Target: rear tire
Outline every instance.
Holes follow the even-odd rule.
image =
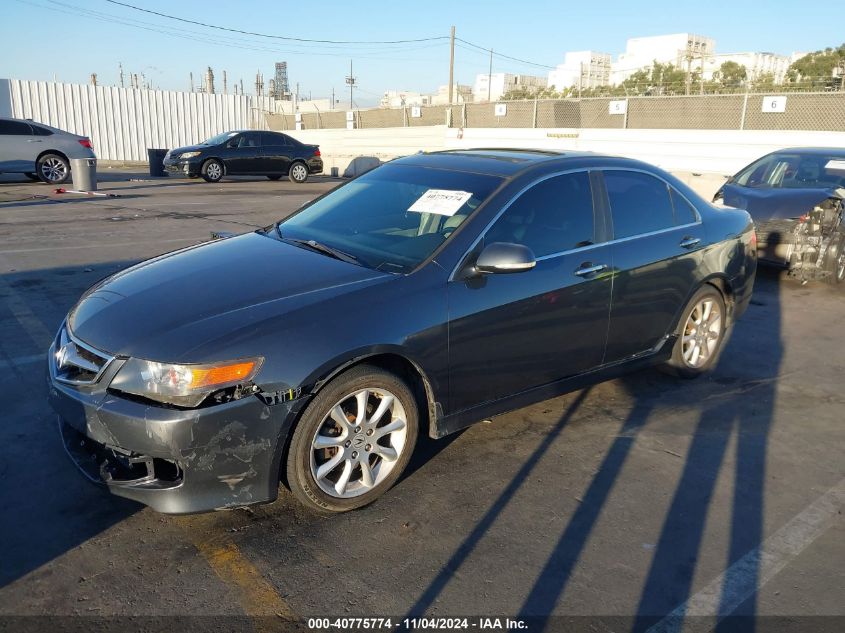
[[[660,368],[673,375],[688,379],[695,378],[711,370],[717,363],[726,338],[727,314],[725,303],[721,293],[713,286],[705,283],[691,298],[684,310],[676,330],[677,338],[674,345],[671,358]]]
[[[283,176],[280,174],[275,174],[271,175],[267,175],[266,177],[270,180],[273,181],[277,181]]]
[[[832,247],[828,252],[826,263],[826,269],[831,274],[824,277],[825,281],[832,285],[842,284],[845,280],[845,234],[841,234],[839,239],[833,242]]]
[[[293,433],[287,460],[287,482],[295,497],[310,510],[326,514],[343,512],[362,507],[374,501],[393,486],[407,466],[416,443],[418,431],[418,410],[415,398],[409,386],[397,376],[374,365],[359,365],[340,375],[322,389],[306,408]]]
[[[223,164],[218,159],[209,159],[203,163],[201,170],[201,177],[207,182],[215,183],[220,181],[224,174]]]
[[[68,180],[71,172],[69,162],[62,156],[51,152],[40,157],[36,162],[37,174],[39,179],[44,182],[51,185],[62,184]]]
[[[306,182],[308,175],[308,169],[304,162],[298,161],[292,164],[289,171],[289,178],[292,183],[300,184]]]

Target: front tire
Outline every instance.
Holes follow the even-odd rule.
[[[289,177],[290,181],[297,184],[301,184],[307,181],[308,175],[308,168],[303,162],[295,162],[290,166]]]
[[[845,282],[845,233],[839,237],[838,241],[834,242],[834,248],[829,250],[827,258],[826,267],[830,275],[825,276],[825,281],[832,285],[837,285]]]
[[[224,174],[223,164],[218,159],[209,159],[202,165],[201,172],[202,178],[207,182],[215,183],[220,181]]]
[[[684,378],[695,378],[711,370],[717,363],[726,339],[727,315],[725,302],[721,294],[715,287],[705,284],[693,295],[683,312],[676,331],[677,337],[670,360],[662,367],[669,373]]]
[[[357,366],[339,376],[323,389],[306,408],[293,433],[287,461],[287,479],[289,487],[298,500],[311,510],[327,514],[347,511],[364,506],[374,501],[395,484],[409,462],[418,434],[418,408],[410,387],[399,377],[378,367],[366,364]]]
[[[40,157],[36,162],[37,174],[40,180],[50,185],[63,184],[68,180],[71,172],[69,162],[63,156],[56,154],[49,153]]]

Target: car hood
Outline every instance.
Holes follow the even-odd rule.
[[[171,156],[175,156],[186,152],[195,151],[202,151],[212,146],[206,145],[198,144],[196,145],[191,145],[172,149],[168,152]]]
[[[733,184],[725,184],[722,189],[724,203],[729,206],[735,207],[747,210],[756,223],[774,220],[796,218],[806,213],[822,201],[833,197],[845,198],[845,190],[833,188],[782,189],[764,188],[759,189],[740,186]]]
[[[250,233],[185,249],[143,262],[103,280],[88,291],[68,315],[68,324],[73,334],[90,345],[115,355],[176,362],[203,362],[201,347],[210,341],[226,340],[245,327],[277,318],[310,303],[327,300],[367,284],[388,280],[395,276],[331,258],[258,233]]]

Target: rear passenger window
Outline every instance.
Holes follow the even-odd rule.
[[[522,244],[530,248],[536,258],[592,244],[594,239],[594,223],[592,197],[589,175],[586,171],[553,177],[538,183],[520,195],[499,218],[485,235],[485,243],[501,242]]]
[[[661,180],[645,173],[621,170],[609,170],[603,172],[612,214],[615,240],[669,228],[675,225],[674,213],[668,186]]]
[[[678,192],[674,189],[670,187],[669,189],[675,215],[677,225],[683,225],[697,222],[697,213],[691,203]]]
[[[30,125],[22,121],[4,120],[0,120],[0,135],[24,135],[28,136],[33,134]]]

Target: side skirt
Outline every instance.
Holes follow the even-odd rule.
[[[588,372],[536,387],[442,417],[438,418],[431,429],[431,437],[440,438],[470,426],[480,421],[540,402],[642,369],[668,361],[670,357],[677,337],[673,335],[661,341],[656,348],[643,355],[598,368]]]

